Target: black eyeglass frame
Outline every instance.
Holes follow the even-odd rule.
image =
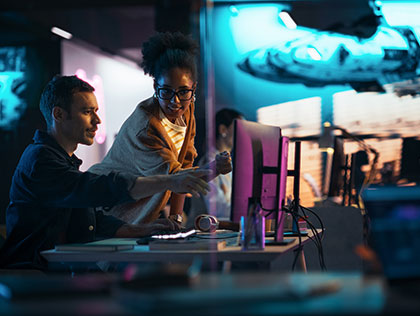
[[[194,87],[191,89],[182,89],[178,91],[176,91],[173,89],[168,88],[159,86],[160,85],[156,85],[156,94],[159,99],[164,100],[170,100],[176,95],[180,101],[189,101],[194,98],[194,93],[196,88]],[[172,94],[170,98],[164,98],[160,96],[160,91],[164,89],[172,92]],[[191,92],[191,97],[190,97],[187,99],[182,99],[178,93],[182,91],[187,91]]]

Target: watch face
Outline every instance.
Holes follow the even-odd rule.
[[[179,223],[182,223],[183,219],[181,215],[177,214],[175,215],[170,215],[169,217],[170,219],[175,221]]]

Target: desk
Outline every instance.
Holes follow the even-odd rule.
[[[148,245],[136,245],[137,238],[116,238],[107,240],[99,241],[103,243],[126,244],[135,245],[134,249],[130,250],[109,252],[66,251],[48,250],[40,253],[49,263],[73,263],[118,262],[128,262],[132,263],[147,262],[159,262],[166,263],[170,262],[183,263],[191,263],[195,258],[199,258],[204,262],[208,263],[227,262],[264,262],[269,263],[276,259],[284,253],[297,249],[299,245],[298,237],[289,244],[282,246],[268,246],[263,250],[256,250],[242,251],[240,246],[227,247],[221,250],[178,250],[150,251]],[[302,244],[307,243],[313,235],[311,230],[307,236],[302,238]],[[302,269],[306,270],[303,253],[302,251],[301,261]],[[285,237],[286,240],[291,237]]]

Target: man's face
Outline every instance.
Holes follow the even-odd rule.
[[[79,144],[91,145],[93,144],[95,135],[98,128],[97,125],[101,123],[99,116],[97,115],[98,107],[97,101],[95,95],[91,92],[78,92],[73,95],[71,108],[71,112],[67,114],[67,119],[63,123],[63,131],[68,139],[70,141],[75,143],[75,145]]]

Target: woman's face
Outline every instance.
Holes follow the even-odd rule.
[[[189,71],[181,68],[173,68],[160,77],[155,79],[155,92],[160,105],[160,107],[165,115],[170,121],[175,122],[176,119],[181,117],[187,109],[194,98],[196,84],[192,79]]]

